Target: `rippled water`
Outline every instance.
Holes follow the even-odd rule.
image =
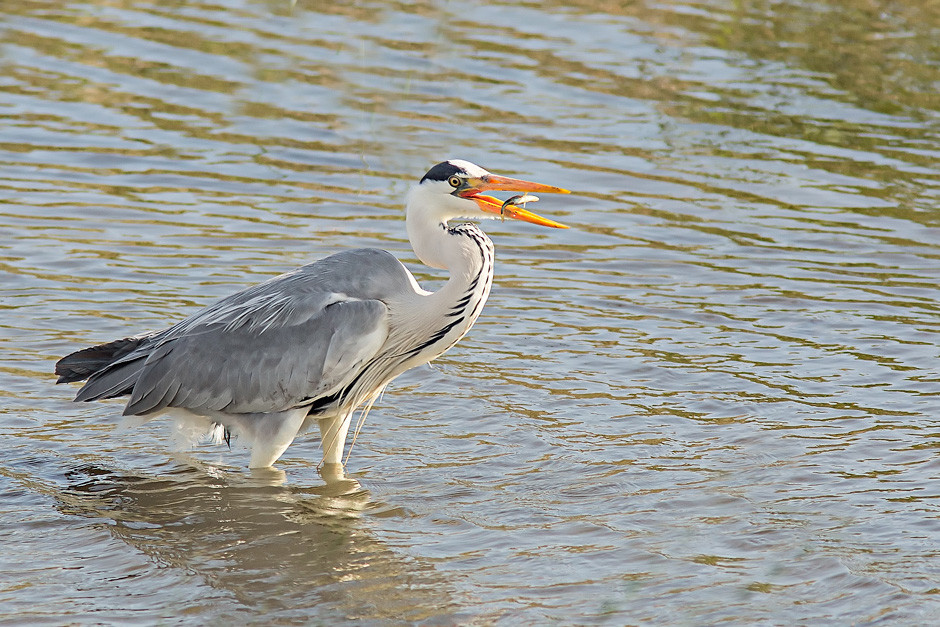
[[[481,3],[148,2],[24,2],[6,3],[0,78],[0,326],[0,494],[0,621],[17,623],[268,624],[873,624],[926,625],[940,621],[940,372],[937,343],[940,326],[940,95],[940,10],[933,2],[648,2]],[[444,277],[417,264],[405,237],[401,196],[430,165],[446,157],[465,157],[497,172],[570,187],[573,197],[543,199],[538,212],[574,226],[564,233],[516,223],[488,223],[499,257],[494,295],[474,331],[442,359],[398,379],[369,417],[347,467],[356,484],[323,485],[316,436],[294,444],[274,472],[248,473],[246,451],[209,447],[174,455],[163,440],[164,424],[116,432],[121,403],[71,404],[72,388],[52,386],[55,359],[85,345],[167,325],[221,296],[305,262],[347,248],[379,245],[397,253],[432,287]]]

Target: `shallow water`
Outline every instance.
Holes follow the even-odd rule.
[[[6,2],[0,80],[0,327],[0,494],[0,621],[7,623],[274,624],[791,624],[924,625],[940,622],[940,399],[940,221],[938,9],[932,2],[875,5],[868,2],[430,3],[148,2]],[[168,325],[229,292],[327,254],[363,245],[390,248],[432,288],[444,277],[417,264],[404,233],[401,196],[430,165],[447,157],[469,158],[493,171],[570,187],[573,197],[541,199],[539,213],[569,223],[570,232],[499,221],[484,225],[498,246],[497,280],[488,306],[472,333],[442,359],[397,379],[369,416],[346,468],[356,484],[324,485],[316,436],[293,444],[274,472],[247,472],[245,450],[206,446],[190,453],[171,453],[161,421],[131,432],[115,430],[121,403],[71,404],[74,389],[53,386],[53,361],[78,347]]]

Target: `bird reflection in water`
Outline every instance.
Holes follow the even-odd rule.
[[[68,486],[55,495],[62,513],[99,521],[110,534],[159,564],[202,579],[207,589],[238,601],[231,608],[232,616],[262,610],[267,618],[311,616],[314,609],[317,620],[366,619],[418,620],[426,612],[451,606],[449,583],[431,566],[391,548],[374,536],[362,516],[379,515],[385,518],[403,515],[398,509],[372,502],[366,490],[344,491],[343,481],[302,489],[283,485],[283,472],[270,470],[240,474],[217,468],[173,465],[157,478],[123,473],[90,464],[67,471]],[[178,616],[186,608],[170,608],[168,616]]]

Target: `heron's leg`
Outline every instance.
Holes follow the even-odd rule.
[[[327,464],[341,464],[344,450],[347,433],[351,422],[350,418],[352,414],[343,414],[328,418],[320,419],[318,423],[321,434],[321,443],[323,451],[323,458],[322,463]]]
[[[351,488],[349,491],[353,491],[362,487],[353,479],[347,479],[344,467],[340,464],[325,463],[318,466],[319,473],[324,482],[331,485],[343,484]]]
[[[306,416],[306,409],[302,409],[272,414],[258,414],[252,415],[240,425],[242,429],[249,431],[252,443],[252,452],[249,464],[250,468],[262,468],[269,467],[280,457],[293,441]]]

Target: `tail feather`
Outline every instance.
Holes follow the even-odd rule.
[[[150,353],[149,348],[155,333],[116,340],[87,348],[68,355],[57,362],[54,372],[60,376],[56,383],[65,383],[88,380],[75,397],[75,401],[90,401],[130,394],[133,390]]]
[[[68,383],[84,380],[109,366],[138,348],[147,337],[143,336],[125,338],[79,350],[59,360],[55,367],[55,374],[60,375],[56,383]]]
[[[97,400],[131,394],[146,360],[146,354],[135,359],[121,363],[115,367],[102,370],[91,376],[87,383],[80,389],[74,400],[77,402]]]

